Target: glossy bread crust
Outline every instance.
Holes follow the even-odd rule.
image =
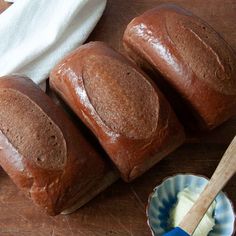
[[[229,45],[205,22],[191,13],[179,7],[169,4],[165,4],[148,11],[132,20],[127,27],[124,34],[123,41],[124,46],[129,56],[138,64],[146,70],[153,70],[162,74],[167,85],[172,89],[177,92],[179,96],[190,109],[198,123],[199,127],[203,128],[212,129],[230,118],[236,111],[236,58],[235,54]],[[180,112],[184,113],[186,107]]]
[[[98,139],[120,172],[122,177],[126,181],[130,181],[139,176],[161,159],[182,144],[184,139],[184,132],[169,104],[151,80],[132,63],[124,57],[103,43],[101,42],[92,42],[80,47],[59,63],[52,71],[50,77],[50,86],[57,92],[92,131]]]
[[[0,120],[0,163],[2,167],[8,174],[19,188],[37,205],[49,214],[54,215],[58,214],[65,210],[70,209],[76,204],[77,206],[83,204],[88,200],[115,180],[109,165],[103,159],[84,138],[62,110],[52,102],[50,98],[28,78],[16,76],[9,76],[0,78],[0,105],[1,109]],[[109,176],[109,180],[105,179]]]

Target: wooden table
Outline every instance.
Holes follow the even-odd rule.
[[[188,139],[186,144],[167,157],[144,175],[131,184],[125,184],[120,180],[81,209],[73,214],[66,216],[49,217],[40,212],[15,186],[1,168],[0,171],[0,236],[20,235],[21,236],[46,236],[50,235],[57,236],[61,235],[70,236],[102,236],[106,235],[115,236],[142,236],[151,235],[146,224],[145,207],[149,193],[158,184],[166,177],[178,173],[193,173],[203,175],[210,177],[218,163],[224,151],[236,132],[236,119],[235,117],[210,134]],[[133,17],[158,4],[169,1],[161,0],[109,0],[103,17],[88,40],[101,40],[107,42],[117,49],[123,52],[121,41],[122,35],[126,25]],[[201,17],[216,29],[231,45],[236,52],[236,0],[173,0],[170,2],[175,2]],[[234,177],[224,189],[236,206],[236,177]],[[0,11],[6,8],[7,5],[0,0]]]

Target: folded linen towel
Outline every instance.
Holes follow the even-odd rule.
[[[35,83],[39,84],[47,78],[52,67],[61,59],[72,50],[82,44],[87,38],[100,18],[106,5],[106,0],[35,0],[12,0],[16,2],[0,15],[0,76],[14,73],[26,75],[32,79]]]

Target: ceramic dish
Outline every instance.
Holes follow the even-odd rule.
[[[169,221],[169,212],[173,207],[177,200],[177,194],[183,190],[187,187],[200,189],[202,191],[208,182],[206,178],[200,176],[180,174],[169,178],[165,180],[158,186],[154,189],[152,193],[149,197],[147,209],[146,211],[148,219],[148,224],[151,230],[153,236],[159,236],[171,230],[171,227]],[[234,232],[235,220],[235,215],[232,204],[226,195],[222,192],[216,197],[216,207],[214,213],[214,217],[216,221],[216,224],[213,229],[207,236],[232,236]]]

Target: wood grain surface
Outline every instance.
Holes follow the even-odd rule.
[[[65,216],[50,217],[45,215],[36,208],[15,186],[1,168],[0,171],[0,236],[46,236],[50,235],[57,236],[102,236],[106,235],[115,236],[146,236],[151,235],[146,223],[145,208],[149,194],[155,186],[161,183],[164,178],[179,173],[193,173],[210,177],[214,171],[220,159],[236,132],[236,117],[235,117],[209,134],[188,138],[187,143],[170,155],[141,177],[131,184],[125,184],[120,180],[81,209],[73,214]],[[107,42],[115,48],[123,52],[121,40],[125,27],[130,20],[137,15],[161,3],[170,2],[162,0],[109,0],[104,15],[91,35],[89,40],[101,40]],[[190,10],[205,20],[219,32],[229,43],[236,50],[236,0],[171,0],[174,2]],[[236,206],[236,177],[233,177],[224,190]],[[0,13],[8,6],[1,0],[0,1]]]

